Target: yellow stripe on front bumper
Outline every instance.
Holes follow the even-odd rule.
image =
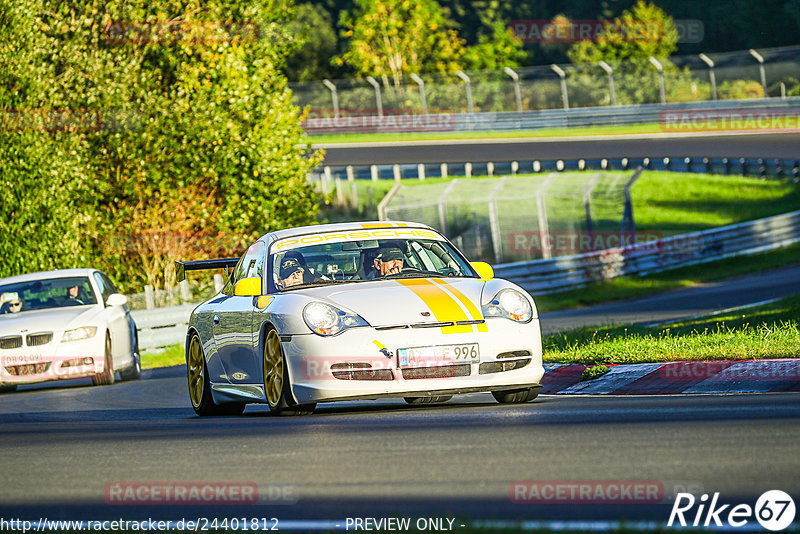
[[[482,320],[483,316],[473,302],[468,299],[465,295],[451,284],[442,279],[432,279],[432,281],[444,287],[458,299],[472,316],[472,320]],[[488,328],[485,323],[477,324],[479,332],[488,332]]]
[[[410,279],[408,280],[397,280],[397,282],[411,290],[422,300],[435,316],[438,322],[453,322],[470,320],[464,311],[458,304],[453,297],[448,294],[445,290],[439,287],[430,280],[426,279]],[[468,333],[475,332],[471,325],[455,325],[451,326],[442,327],[442,334],[457,333]]]

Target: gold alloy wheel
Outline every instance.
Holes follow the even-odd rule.
[[[201,345],[199,338],[195,334],[190,342],[188,362],[189,391],[192,404],[195,408],[199,407],[202,401],[205,378],[204,373],[204,358]]]
[[[270,407],[276,408],[281,400],[283,388],[284,363],[280,339],[276,331],[273,329],[268,333],[265,345],[264,354],[264,381],[266,397]]]

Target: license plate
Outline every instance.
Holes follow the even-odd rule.
[[[398,357],[398,365],[401,368],[412,367],[420,367],[444,365],[462,363],[474,363],[479,361],[479,348],[477,343],[468,343],[466,344],[406,348],[398,349],[397,353]]]

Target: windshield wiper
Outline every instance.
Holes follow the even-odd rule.
[[[437,277],[448,277],[448,275],[436,272],[428,271],[411,271],[409,272],[403,272],[385,276],[377,279],[407,278],[414,278]]]
[[[351,280],[320,280],[312,282],[300,284],[282,289],[281,292],[283,292],[298,289],[303,289],[311,287],[316,287],[335,284],[346,283],[351,282]]]

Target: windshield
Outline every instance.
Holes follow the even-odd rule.
[[[4,285],[0,285],[0,316],[33,310],[97,304],[97,300],[88,277],[71,277],[35,280]]]
[[[363,282],[381,279],[439,277],[476,277],[474,271],[462,257],[448,242],[438,239],[366,239],[295,247],[289,249],[277,247],[279,251],[270,255],[271,281],[271,292],[311,286],[326,285],[344,282]]]

